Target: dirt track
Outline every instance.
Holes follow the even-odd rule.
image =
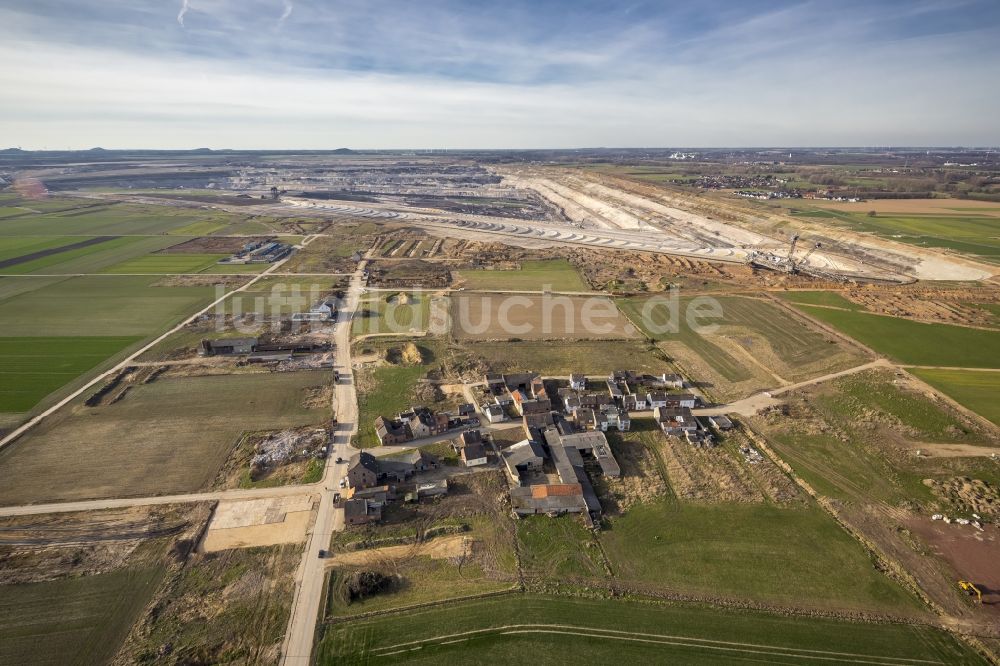
[[[326,560],[326,567],[343,566],[359,566],[374,562],[400,559],[417,556],[425,556],[435,559],[457,558],[469,555],[474,540],[464,535],[458,535],[439,538],[420,544],[392,546],[335,554]]]

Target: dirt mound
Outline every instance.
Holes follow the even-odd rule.
[[[400,351],[400,360],[403,365],[420,365],[423,361],[423,355],[419,348],[412,342],[407,342],[402,347]]]
[[[413,299],[412,295],[406,292],[400,292],[390,296],[387,300],[387,303],[395,305],[408,305],[412,303]]]
[[[965,512],[994,517],[1000,516],[1000,491],[984,481],[967,477],[954,477],[946,481],[939,481],[931,479],[925,479],[924,484],[930,487],[937,496]]]

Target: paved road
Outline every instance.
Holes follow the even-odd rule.
[[[357,309],[360,295],[364,286],[362,275],[368,261],[362,261],[352,277],[346,297],[342,305],[335,330],[335,362],[341,373],[341,381],[336,385],[335,398],[338,424],[320,488],[320,501],[315,521],[308,536],[303,558],[296,575],[296,584],[291,616],[282,649],[282,665],[309,664],[318,619],[325,575],[323,562],[318,556],[319,550],[328,548],[332,533],[343,528],[342,511],[334,509],[333,498],[339,480],[346,471],[346,463],[336,464],[337,459],[349,460],[355,450],[351,446],[351,440],[358,428],[358,405],[352,369],[351,346],[350,336],[352,319]]]

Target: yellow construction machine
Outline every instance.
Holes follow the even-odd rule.
[[[971,582],[961,580],[958,581],[958,585],[962,590],[971,595],[975,595],[977,599],[978,603],[982,604],[982,594],[979,588]]]

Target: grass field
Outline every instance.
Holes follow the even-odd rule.
[[[16,264],[0,269],[0,273],[11,275],[40,274],[75,274],[98,273],[115,264],[140,258],[174,244],[177,239],[163,236],[147,237],[134,237],[122,236],[83,247],[75,248]],[[84,237],[77,237],[70,242],[88,240]]]
[[[94,367],[139,339],[135,337],[0,337],[0,412],[26,412],[45,396]]]
[[[993,464],[988,458],[958,457],[936,458],[914,456],[911,450],[937,443],[990,445],[989,435],[968,430],[965,424],[922,393],[904,389],[894,383],[892,374],[887,372],[867,372],[837,380],[812,391],[806,403],[796,401],[792,419],[771,415],[758,418],[772,445],[806,482],[825,496],[851,502],[902,505],[922,504],[932,509],[933,496],[923,479],[967,475],[982,478]],[[911,447],[904,446],[906,441],[919,442]]]
[[[194,557],[168,580],[156,602],[156,612],[142,617],[143,627],[132,636],[136,639],[126,650],[124,663],[170,665],[236,663],[243,664],[266,663],[264,655],[276,652],[284,636],[293,595],[293,576],[301,557],[301,545],[291,544],[280,546],[231,549]],[[163,645],[171,645],[169,653],[160,652]]]
[[[491,342],[470,341],[462,343],[461,354],[480,358],[494,371],[536,371],[546,375],[564,376],[576,372],[584,372],[590,374],[606,374],[623,367],[639,372],[657,373],[670,372],[671,368],[664,354],[653,346],[642,340],[621,340],[617,341],[537,341]]]
[[[76,277],[56,282],[47,282],[30,278],[16,278],[30,281],[34,289],[24,290],[1,301],[4,324],[3,334],[9,336],[29,336],[41,334],[48,336],[143,336],[151,334],[181,319],[182,315],[210,302],[215,290],[211,287],[154,287],[157,277],[108,276]]]
[[[779,294],[781,298],[792,303],[800,304],[836,307],[851,310],[864,310],[864,307],[851,301],[838,292],[828,291],[787,291]]]
[[[359,381],[359,423],[355,446],[366,447],[378,445],[373,422],[380,415],[390,417],[410,406],[410,398],[419,379],[423,378],[428,370],[425,366],[385,366],[374,369],[365,384],[371,383],[363,389]]]
[[[273,317],[306,311],[324,297],[344,285],[337,277],[314,277],[268,276],[261,279],[250,288],[233,295],[224,302],[225,313],[242,314],[255,313]]]
[[[860,546],[817,506],[779,507],[767,504],[696,504],[664,500],[633,506],[624,516],[613,518],[600,539],[617,578],[656,589],[705,596],[756,600],[795,607],[832,608],[920,614],[920,603],[878,571]]]
[[[216,266],[218,260],[229,255],[221,254],[203,254],[170,253],[166,254],[153,254],[125,261],[114,265],[104,270],[105,273],[131,274],[159,274],[198,273]],[[245,266],[241,266],[242,270],[236,272],[251,272]]]
[[[449,298],[452,323],[452,335],[458,340],[521,340],[578,339],[585,340],[622,339],[639,337],[635,327],[618,310],[612,300],[602,297],[578,297],[545,295],[479,294],[454,294]]]
[[[89,665],[109,662],[127,635],[132,625],[154,593],[164,573],[163,568],[152,567],[141,569],[123,569],[108,573],[36,583],[0,586],[0,664],[60,664]]]
[[[400,294],[378,292],[378,296],[359,302],[359,308],[352,321],[352,336],[358,336],[377,333],[394,333],[403,335],[424,332],[429,326],[432,297],[427,292],[407,292],[405,303],[400,301]]]
[[[525,291],[542,291],[544,287],[554,291],[590,291],[590,287],[571,263],[564,259],[523,261],[519,270],[463,270],[458,275],[458,279],[464,282],[464,286],[470,289]]]
[[[36,252],[65,246],[86,239],[59,236],[51,237],[25,236],[23,237],[0,237],[0,261],[21,257]]]
[[[667,304],[650,305],[647,298],[620,299],[618,303],[623,312],[652,339],[682,343],[727,382],[737,383],[750,381],[761,371],[776,373],[786,380],[799,380],[848,367],[859,362],[859,356],[842,344],[831,342],[828,336],[811,328],[797,318],[772,303],[751,298],[723,296],[712,299],[721,309],[722,317],[714,319],[701,319],[701,324],[719,326],[714,332],[697,332],[688,322],[686,314],[693,299],[680,299],[675,318]],[[670,327],[670,322],[676,322],[676,327]]]
[[[154,235],[176,232],[189,225],[207,221],[226,223],[236,221],[240,216],[214,211],[200,211],[151,205],[116,203],[98,203],[91,200],[64,200],[68,202],[49,206],[43,201],[26,203],[27,215],[0,219],[0,236],[26,236],[30,235],[71,236],[104,235]],[[31,210],[42,211],[33,214]]]
[[[831,662],[907,663],[903,660],[929,660],[955,664],[985,663],[971,650],[944,631],[926,626],[861,623],[822,618],[777,616],[760,612],[710,608],[694,604],[659,604],[620,600],[550,597],[533,594],[511,594],[493,598],[460,602],[327,626],[317,649],[317,662],[322,665],[393,663],[428,664],[523,664],[528,654],[532,664],[596,663],[707,664],[750,662],[800,664],[808,661]]]
[[[910,320],[877,315],[803,305],[796,305],[804,312],[835,327],[849,336],[903,364],[958,367],[991,368],[1000,367],[1000,334],[994,331],[968,328],[943,324],[925,323]]]
[[[816,212],[826,218],[857,230],[917,246],[949,249],[972,255],[993,263],[1000,262],[1000,219],[983,210],[978,214],[971,214],[952,209],[951,215],[947,210],[937,210],[932,213],[880,213],[873,217],[864,212],[851,212],[840,210],[823,209]]]
[[[1000,372],[986,372],[913,368],[910,372],[950,397],[962,405],[1000,426]]]
[[[576,516],[564,516],[556,518],[545,516],[528,516],[516,522],[522,565],[526,577],[533,578],[541,582],[580,578],[604,577],[603,559],[593,533],[586,529]]]
[[[0,504],[17,504],[43,501],[192,492],[209,486],[242,432],[320,423],[330,417],[328,407],[308,408],[304,403],[310,389],[328,385],[332,377],[325,371],[289,373],[226,375],[159,379],[149,384],[136,385],[121,401],[105,406],[64,410],[0,452],[0,473],[7,480],[0,489]]]

